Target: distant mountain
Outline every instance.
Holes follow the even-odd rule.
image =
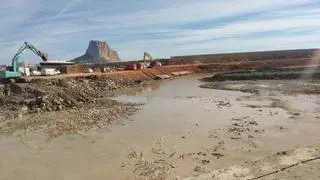
[[[107,42],[103,41],[91,40],[85,54],[70,61],[77,63],[96,63],[113,62],[117,62],[121,61],[117,52],[110,48]]]

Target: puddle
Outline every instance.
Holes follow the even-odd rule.
[[[28,132],[22,136],[0,138],[0,179],[58,179],[79,180],[90,179],[94,180],[117,179],[140,179],[134,166],[137,158],[143,157],[143,162],[153,167],[162,167],[160,162],[166,162],[171,173],[180,177],[188,177],[214,169],[240,163],[273,153],[281,150],[310,143],[320,143],[320,139],[318,135],[320,124],[310,118],[315,115],[314,109],[318,107],[310,99],[304,96],[283,98],[295,103],[303,102],[305,108],[293,104],[294,107],[301,107],[304,114],[292,120],[289,113],[284,109],[278,108],[252,108],[245,106],[249,104],[260,105],[270,104],[270,99],[260,99],[256,101],[251,99],[236,100],[240,97],[245,97],[250,94],[234,91],[225,91],[199,88],[201,76],[189,76],[171,80],[159,81],[146,88],[128,91],[114,99],[124,102],[143,103],[142,109],[136,114],[103,130],[86,132],[80,135],[64,136],[55,139],[51,142],[47,142],[40,134]],[[249,137],[255,139],[247,142],[248,138],[243,136],[248,134],[242,134],[241,139],[230,137],[230,129],[237,124],[241,126],[246,125],[250,128]],[[311,108],[306,108],[306,104],[312,104]],[[143,170],[148,167],[139,167],[139,170]]]

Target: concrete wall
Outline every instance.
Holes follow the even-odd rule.
[[[174,56],[169,59],[155,59],[152,61],[159,61],[163,66],[170,65],[193,64],[202,63],[228,62],[233,61],[231,62],[240,61],[246,61],[269,60],[276,60],[291,59],[310,58],[314,54],[317,49],[300,49],[296,50],[287,50],[269,51],[253,52],[235,53],[213,54],[200,55],[180,56]],[[141,59],[136,61],[126,61],[113,63],[93,64],[84,64],[84,66],[96,69],[101,69],[99,68],[104,67],[125,68],[129,64],[138,63],[143,61]]]
[[[179,56],[177,56],[171,57],[170,64],[185,64],[189,62],[194,63],[200,62],[203,63],[224,62],[235,61],[246,61],[267,60],[286,59],[305,58],[309,58],[315,53],[316,49],[300,49],[298,50],[290,50],[268,51],[255,52],[235,53],[215,54],[201,55]]]

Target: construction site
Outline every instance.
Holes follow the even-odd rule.
[[[197,180],[218,179],[320,179],[320,98],[320,51],[316,49],[286,50],[240,53],[176,56],[166,59],[154,59],[151,53],[144,52],[142,60],[128,61],[120,61],[119,55],[104,42],[90,40],[88,49],[84,55],[69,61],[50,61],[50,55],[39,50],[29,43],[25,43],[12,60],[11,66],[0,72],[0,77],[3,82],[0,86],[0,154],[0,179],[46,179],[50,180],[61,179],[75,180],[96,179],[140,179],[144,180],[155,179],[193,179]],[[18,61],[22,53],[28,49],[41,57],[41,65],[19,66]],[[100,59],[107,58],[108,62]]]

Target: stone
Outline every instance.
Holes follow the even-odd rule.
[[[51,112],[52,110],[52,108],[50,107],[46,107],[46,111],[47,111]]]
[[[63,108],[63,106],[62,105],[58,105],[57,108],[57,110],[62,110]]]
[[[28,113],[28,107],[27,106],[22,106],[24,107],[21,107],[20,111],[23,115],[24,114]]]
[[[296,113],[298,112],[292,114],[295,116],[300,116],[300,113]]]

